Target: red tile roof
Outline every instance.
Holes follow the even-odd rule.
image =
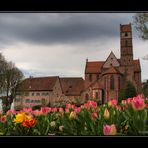
[[[28,78],[23,81],[20,85],[19,90],[30,91],[48,91],[46,90],[50,91],[52,90],[54,85],[55,85],[56,82],[59,77],[58,76],[55,76],[51,77],[42,77]]]
[[[121,32],[130,32],[131,30],[131,25],[129,24],[125,24],[127,25],[121,25]]]
[[[85,73],[101,73],[101,69],[104,63],[104,61],[93,61],[89,62],[86,62],[86,66]]]
[[[67,78],[69,77],[63,78],[65,77],[61,78],[60,77],[60,82],[62,87],[63,93],[68,96],[79,96],[84,87],[84,82],[83,78],[79,77],[80,78],[72,77]]]

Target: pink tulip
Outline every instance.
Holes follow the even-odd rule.
[[[97,108],[95,107],[97,107],[97,103],[94,101],[88,101],[87,103],[89,107]]]
[[[58,110],[56,107],[54,109],[53,107],[51,111],[53,112],[57,112]]]
[[[7,115],[16,114],[16,111],[11,109],[7,111],[6,114]]]
[[[138,97],[134,97],[132,103],[132,105],[133,109],[138,110],[143,110],[145,108],[145,104],[144,99]]]
[[[115,107],[117,104],[117,100],[113,99],[114,100],[110,100],[108,103],[108,107],[109,106]]]
[[[65,112],[68,113],[69,113],[69,109],[67,108],[65,108]]]
[[[93,112],[91,115],[91,119],[94,120],[96,120],[98,116],[96,112]]]
[[[81,110],[81,108],[79,107],[75,107],[74,111],[77,113],[79,113]]]
[[[31,112],[36,116],[39,116],[43,114],[43,112],[38,110],[35,110]]]
[[[63,108],[59,108],[59,112],[64,112],[64,109]]]
[[[6,115],[5,115],[1,117],[0,120],[3,124],[4,123],[6,122]]]
[[[127,101],[128,104],[132,103],[133,99],[134,98],[128,98]]]
[[[127,101],[126,100],[122,100],[121,103],[125,105],[127,104]]]
[[[72,105],[70,104],[66,104],[66,108],[69,109],[70,109]]]
[[[31,113],[32,112],[32,108],[24,108],[23,111],[27,113]]]
[[[117,131],[116,132],[116,127],[113,123],[112,125],[104,125],[103,128],[103,134],[106,135],[116,135]]]

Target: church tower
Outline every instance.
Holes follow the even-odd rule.
[[[132,31],[131,24],[121,25],[120,23],[120,48],[121,52],[120,50],[121,58],[120,56],[121,62],[121,66],[131,66],[133,63],[133,52],[132,37]]]

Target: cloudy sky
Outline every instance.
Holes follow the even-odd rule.
[[[24,72],[25,77],[32,76],[52,76],[54,75],[72,77],[84,77],[84,74],[86,58],[90,61],[97,60],[106,60],[106,59],[112,50],[118,59],[120,56],[120,24],[133,23],[133,17],[134,13],[0,13],[0,52],[5,56],[6,60],[14,62],[17,67]],[[142,41],[139,37],[133,25],[133,50],[135,59],[139,58],[141,63],[142,73],[142,79],[148,79],[148,61],[142,59],[148,52],[148,41]]]

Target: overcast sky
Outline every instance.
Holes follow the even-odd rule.
[[[14,62],[17,67],[24,72],[25,77],[32,76],[54,76],[52,75],[67,77],[84,77],[84,72],[85,68],[86,58],[90,61],[106,60],[106,59],[112,50],[118,59],[120,56],[120,24],[124,24],[133,23],[133,17],[134,13],[0,13],[0,52],[5,56],[6,60]],[[148,79],[148,61],[142,59],[148,52],[148,41],[142,41],[139,37],[133,25],[133,50],[135,59],[139,58],[141,63],[142,73],[142,79]]]

